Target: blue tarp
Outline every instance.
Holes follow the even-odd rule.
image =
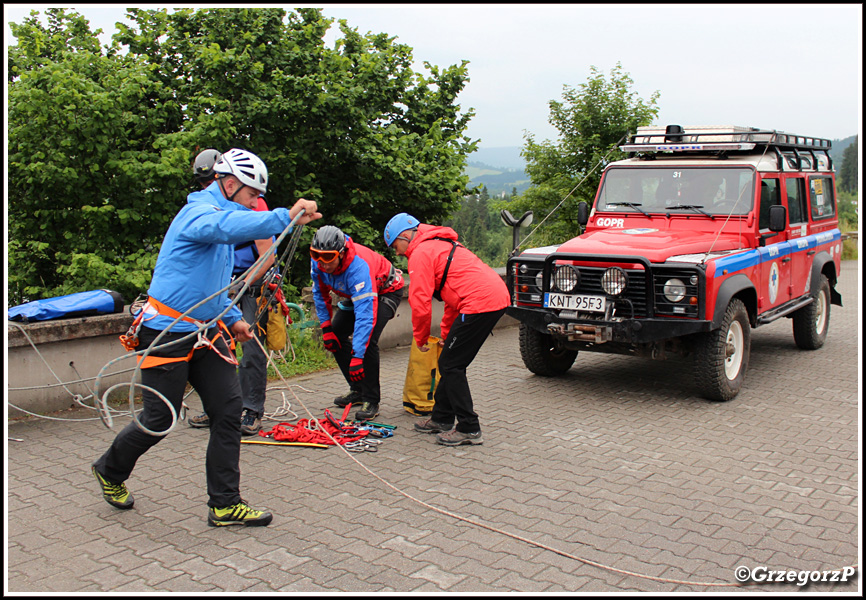
[[[124,300],[118,292],[102,289],[34,301],[10,308],[8,312],[8,320],[28,322],[65,318],[90,316],[123,312]]]

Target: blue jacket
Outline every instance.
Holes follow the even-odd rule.
[[[161,246],[148,294],[164,304],[182,313],[229,284],[233,268],[234,245],[254,239],[261,239],[280,234],[291,222],[288,209],[278,208],[265,212],[253,211],[222,196],[218,185],[215,181],[206,189],[189,194],[186,204],[172,221]],[[224,311],[232,303],[224,291],[187,315],[201,321],[208,321]],[[163,315],[158,315],[142,324],[157,331],[167,328],[174,319]],[[243,317],[236,305],[221,318],[229,328]],[[174,332],[190,332],[196,329],[195,325],[181,320],[171,327]]]
[[[346,253],[338,270],[331,275],[319,270],[317,261],[311,260],[312,293],[316,310],[320,323],[331,321],[332,308],[330,292],[334,291],[339,297],[352,299],[355,318],[353,336],[353,356],[363,359],[376,323],[379,295],[400,289],[405,285],[401,275],[390,276],[393,270],[392,264],[382,255],[354,241],[347,234],[346,239]]]

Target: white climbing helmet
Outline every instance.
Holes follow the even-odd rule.
[[[263,161],[253,153],[242,149],[232,148],[223,154],[214,165],[213,169],[216,173],[233,175],[239,179],[242,184],[249,186],[264,194],[266,190],[268,181],[268,174],[267,169]]]

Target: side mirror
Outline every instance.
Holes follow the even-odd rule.
[[[786,207],[779,205],[774,205],[769,208],[769,229],[773,232],[780,232],[785,231],[787,224],[787,216]]]
[[[500,213],[501,220],[505,226],[512,227],[518,222],[509,211],[504,208]]]
[[[578,205],[578,223],[581,227],[585,227],[588,222],[589,218],[589,208],[586,202],[581,201]]]
[[[506,209],[503,209],[500,213],[501,220],[505,225],[513,228],[513,249],[517,248],[519,240],[519,228],[527,226],[533,221],[533,211],[526,211],[519,219],[515,219],[513,215]]]
[[[524,227],[530,225],[533,219],[533,211],[526,211],[518,220],[507,209],[503,209],[500,213],[501,219],[505,226],[514,227]]]

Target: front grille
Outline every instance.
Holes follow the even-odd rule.
[[[616,297],[607,295],[601,285],[603,275],[610,266],[573,265],[579,272],[579,285],[569,294],[582,294],[606,297],[613,308],[612,316],[619,318],[681,317],[694,318],[699,317],[704,277],[700,268],[672,268],[651,266],[643,260],[652,271],[652,289],[647,290],[646,270],[634,267],[635,262],[628,261],[629,269],[623,268],[627,277],[627,287],[624,293]],[[544,269],[544,261],[521,260],[519,258],[509,263],[509,282],[513,305],[542,308],[545,292],[562,292],[553,285],[553,272],[548,273],[546,287],[539,275]],[[665,297],[663,288],[667,282],[675,277],[684,283],[684,299],[676,304]],[[604,314],[587,312],[579,314],[581,319],[603,320]],[[551,269],[555,269],[554,263],[549,263]],[[569,255],[569,265],[573,258]],[[549,309],[559,313],[559,309]],[[608,265],[614,262],[608,259]]]
[[[598,295],[607,297],[609,302],[613,302],[615,316],[627,318],[645,318],[647,314],[647,297],[645,272],[641,270],[626,270],[628,284],[624,294],[616,297],[608,296],[602,288],[601,279],[607,267],[577,266],[580,276],[580,282],[577,288],[569,293],[576,294]],[[525,263],[515,263],[511,274],[516,285],[511,289],[517,306],[542,306],[544,291],[560,292],[551,288],[553,283],[549,281],[547,287],[543,289],[537,285],[539,279],[537,275],[542,272],[543,263]],[[587,313],[592,318],[600,318],[600,314]],[[521,273],[518,264],[526,265],[526,269]],[[552,279],[552,275],[547,276]]]

